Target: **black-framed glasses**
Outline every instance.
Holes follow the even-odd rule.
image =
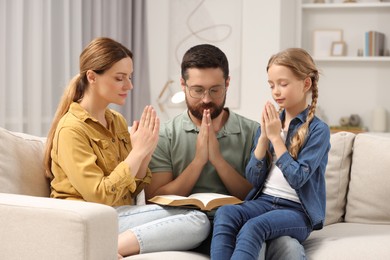
[[[216,99],[220,98],[225,95],[226,90],[225,86],[214,86],[207,90],[202,87],[197,86],[193,86],[189,87],[190,86],[186,85],[189,91],[189,95],[193,98],[197,99],[201,99],[205,97],[205,96],[207,92],[212,99]]]

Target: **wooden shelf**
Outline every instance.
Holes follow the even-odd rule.
[[[330,126],[330,131],[331,133],[344,132],[350,132],[355,134],[367,132],[368,131],[364,128],[360,127],[348,127],[334,126]]]
[[[359,9],[359,8],[363,9],[368,8],[390,8],[390,3],[386,2],[377,2],[375,3],[310,3],[302,4],[302,6],[303,10],[308,9],[330,9],[334,8],[341,9],[339,8],[351,9],[355,8]]]
[[[365,56],[357,57],[359,56],[354,57],[352,56],[348,56],[338,57],[331,56],[327,57],[313,57],[314,60],[322,62],[323,61],[340,61],[367,62],[390,62],[390,56]]]

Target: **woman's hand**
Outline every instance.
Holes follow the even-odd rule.
[[[146,106],[142,114],[141,118],[139,122],[135,121],[131,129],[130,134],[133,151],[140,154],[143,158],[147,156],[151,156],[158,143],[159,132],[160,122],[157,116],[155,111],[152,106]]]

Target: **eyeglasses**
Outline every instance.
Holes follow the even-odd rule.
[[[211,87],[211,88],[207,90],[202,87],[195,86],[191,87],[190,88],[187,84],[186,86],[189,91],[189,95],[193,98],[197,99],[201,99],[205,97],[205,96],[207,92],[212,99],[216,99],[220,98],[225,95],[226,90],[225,86],[219,86]]]

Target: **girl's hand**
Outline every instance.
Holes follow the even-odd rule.
[[[266,134],[268,138],[272,143],[275,138],[280,138],[280,134],[282,126],[281,119],[280,121],[279,114],[274,106],[274,105],[269,102],[267,102],[265,106],[265,116],[264,114],[265,128]]]
[[[259,138],[259,142],[261,140],[268,140],[267,134],[266,131],[266,125],[265,121],[266,111],[266,106],[264,106],[264,108],[262,112],[260,123],[261,129],[261,133]]]
[[[269,141],[266,130],[266,123],[265,119],[266,113],[266,106],[265,106],[262,113],[260,123],[261,131],[260,135],[258,139],[257,145],[254,152],[255,157],[260,160],[261,159],[265,156],[266,152],[268,147]]]

